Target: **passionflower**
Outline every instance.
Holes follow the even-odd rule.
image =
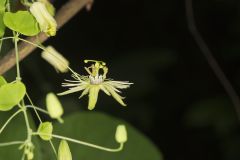
[[[51,15],[47,9],[45,4],[41,2],[34,2],[30,7],[30,11],[31,13],[36,19],[42,32],[44,32],[48,35],[51,36],[56,36],[57,24],[55,20],[52,15]]]
[[[65,80],[66,82],[61,84],[64,87],[69,87],[69,90],[66,91],[58,94],[59,95],[65,95],[76,92],[81,91],[83,91],[80,96],[79,98],[83,97],[83,96],[88,94],[89,100],[88,105],[88,109],[90,110],[94,109],[98,99],[98,94],[100,90],[101,90],[108,95],[111,96],[118,102],[123,106],[127,106],[126,105],[123,101],[124,97],[120,96],[121,95],[117,94],[122,92],[118,89],[124,89],[129,88],[132,83],[130,83],[127,81],[115,81],[106,77],[108,72],[108,69],[105,62],[92,60],[84,60],[85,63],[91,62],[95,63],[89,67],[85,67],[85,69],[89,75],[87,76],[83,76],[76,73],[75,73],[71,76],[75,79],[73,80]]]

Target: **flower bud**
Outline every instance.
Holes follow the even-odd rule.
[[[41,55],[43,59],[44,59],[54,67],[57,71],[58,72],[64,73],[68,71],[68,68],[69,64],[68,60],[64,57],[57,51],[51,46],[47,46],[49,47],[46,47],[44,51],[43,51]]]
[[[36,19],[38,23],[41,30],[42,31],[46,33],[46,34],[50,36],[56,36],[57,24],[55,20],[49,12],[44,4],[45,3],[39,2],[35,2],[31,5],[30,10],[30,11],[32,14]]]
[[[72,155],[69,147],[67,141],[64,140],[63,139],[60,143],[58,151],[58,160],[72,160]]]
[[[64,110],[63,112],[63,108],[59,100],[55,94],[53,93],[48,93],[46,97],[46,106],[48,111],[51,118],[60,120],[61,123],[64,120],[61,120],[61,115],[62,117]]]
[[[33,160],[34,156],[33,152],[29,152],[27,155],[27,159],[29,160]]]
[[[118,143],[125,143],[127,140],[127,131],[125,125],[118,125],[116,131],[115,138]]]
[[[53,5],[48,1],[50,0],[38,0],[38,2],[40,2],[44,3],[49,13],[53,16],[55,15],[55,9]]]
[[[44,122],[40,124],[38,128],[38,131],[39,135],[43,140],[48,141],[52,139],[52,135],[53,127],[51,122]]]

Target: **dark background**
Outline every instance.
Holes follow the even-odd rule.
[[[116,80],[129,80],[135,84],[122,94],[126,97],[127,108],[120,106],[116,101],[101,93],[96,109],[126,120],[148,136],[159,148],[163,153],[166,160],[240,160],[240,136],[239,128],[234,108],[226,93],[207,63],[203,55],[188,31],[185,12],[185,5],[183,0],[101,0],[96,0],[91,12],[82,11],[60,30],[56,37],[50,39],[45,45],[51,44],[69,60],[73,69],[81,74],[85,74],[83,59],[92,59],[103,60],[108,64],[109,70],[108,76]],[[223,70],[239,94],[240,79],[240,0],[199,0],[193,2],[197,26]],[[40,106],[44,103],[44,96],[48,91],[60,92],[64,90],[60,85],[64,78],[69,79],[70,74],[57,74],[53,68],[40,58],[40,50],[36,52],[27,58],[21,64],[24,80],[30,89],[33,100]],[[78,100],[79,93],[61,97],[68,114],[75,111],[86,110],[87,102],[87,97]],[[58,8],[67,1],[55,1],[55,6]]]

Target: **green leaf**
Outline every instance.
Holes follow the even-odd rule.
[[[28,36],[32,36],[37,35],[40,31],[39,27],[37,22],[31,13],[27,11],[19,11],[15,13],[7,12],[4,15],[4,16],[3,20],[5,25],[9,28],[22,34]]]
[[[0,3],[0,7],[5,7],[6,1],[7,0],[1,0]]]
[[[51,136],[53,129],[52,123],[50,122],[44,122],[40,124],[38,129],[38,133],[41,135],[39,135],[43,140],[47,141],[52,139],[52,136]]]
[[[7,84],[7,82],[3,76],[0,76],[0,87],[6,84]]]
[[[64,124],[54,124],[55,134],[59,134],[65,136],[104,146],[104,147],[117,148],[120,144],[115,141],[115,137],[116,127],[120,124],[125,124],[128,134],[128,140],[125,144],[123,151],[113,153],[102,151],[88,147],[73,143],[68,142],[72,153],[73,159],[96,160],[163,160],[162,155],[155,145],[145,136],[129,124],[123,121],[106,115],[101,113],[91,112],[82,112],[73,114],[64,118]],[[46,153],[45,159],[54,159],[54,157],[50,158],[49,154]],[[53,139],[56,145],[59,143],[59,140]]]
[[[3,22],[3,16],[5,12],[5,6],[6,0],[1,0],[0,3],[0,36],[1,38],[4,34],[5,30],[5,26]]]
[[[3,22],[3,16],[4,14],[1,10],[0,8],[0,38],[3,37],[3,36],[5,32],[5,26]]]
[[[26,139],[27,135],[26,125],[25,123],[23,114],[20,113],[20,114],[15,117],[7,126],[0,136],[0,143],[2,143],[12,141],[23,141]],[[0,160],[17,160],[21,159],[23,152],[23,150],[20,150],[18,149],[19,145],[11,145],[13,146],[1,147],[0,150]],[[39,142],[39,138],[35,136],[33,136],[34,150],[34,160],[43,160],[42,155],[41,148]],[[11,115],[13,112],[11,111],[9,112],[0,112],[0,127],[2,126]],[[30,115],[28,115],[29,121],[32,128],[33,129],[35,130],[34,124],[32,119]]]
[[[25,95],[26,91],[25,85],[21,82],[17,82],[13,83],[9,83],[4,85],[0,87],[0,111],[6,111],[10,110],[22,100]]]

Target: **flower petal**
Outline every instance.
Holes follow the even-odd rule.
[[[86,85],[82,85],[80,86],[75,87],[68,89],[70,90],[64,91],[66,92],[59,93],[56,95],[60,95],[60,96],[72,93],[77,92],[83,90],[88,86]]]
[[[98,98],[98,94],[100,89],[99,85],[92,85],[89,89],[89,98],[88,109],[90,110],[94,109]]]
[[[106,86],[110,86],[110,88],[116,92],[121,93],[123,93],[118,89],[109,81],[110,82],[103,82],[102,85]]]
[[[125,99],[122,97],[115,91],[113,86],[105,84],[104,87],[110,92],[114,99],[118,102],[123,106],[127,106],[126,105],[123,101],[122,99]]]
[[[62,87],[68,87],[81,86],[86,85],[86,83],[79,82],[77,83],[62,83]]]
[[[100,85],[100,89],[106,94],[109,96],[111,96],[110,92],[108,92],[108,91],[105,87],[104,85]]]
[[[129,88],[131,84],[134,84],[132,83],[121,81],[107,81],[104,83],[106,83],[116,88],[123,89]]]
[[[85,95],[89,93],[89,88],[91,87],[86,87],[86,88],[82,93],[79,98],[79,99],[83,97]]]

